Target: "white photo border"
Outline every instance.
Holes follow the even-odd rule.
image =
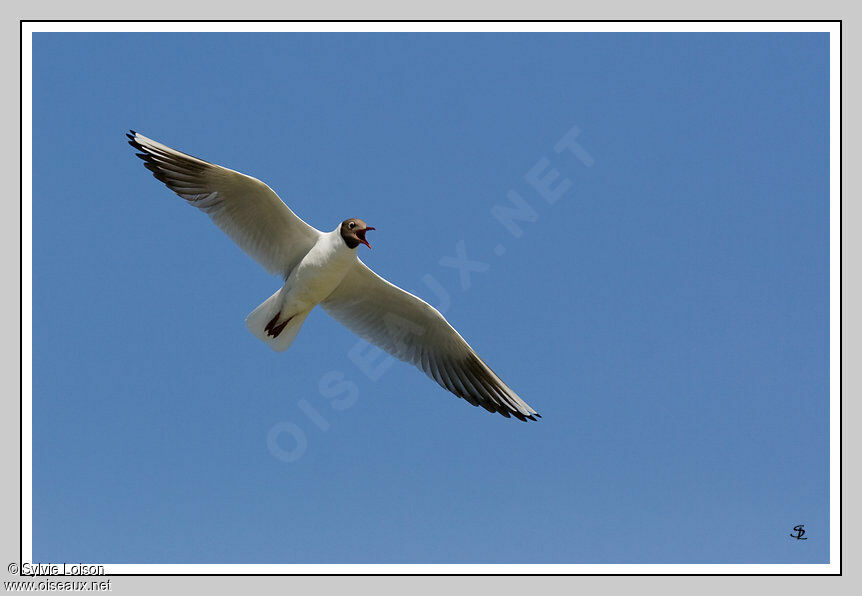
[[[21,558],[21,563],[32,563],[32,174],[32,34],[42,32],[244,32],[573,32],[820,32],[829,34],[830,85],[830,144],[829,331],[829,395],[829,476],[830,562],[825,564],[404,564],[112,564],[89,561],[85,563],[104,565],[105,576],[143,575],[842,575],[841,495],[841,261],[842,123],[841,82],[842,20],[814,21],[566,21],[33,21],[21,20],[21,30]]]

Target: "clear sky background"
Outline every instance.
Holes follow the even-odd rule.
[[[828,561],[828,38],[826,34],[143,35],[37,34],[34,41],[33,147],[33,554],[36,561],[143,563],[810,563]],[[412,366],[397,362],[373,379],[361,358],[382,359],[317,308],[287,353],[274,353],[247,331],[243,318],[280,285],[198,212],[154,179],[124,141],[128,127],[199,157],[263,179],[308,223],[326,231],[351,216],[377,227],[361,257],[382,276],[433,303],[506,381],[545,417],[533,424],[492,415],[450,395]],[[536,211],[517,239],[491,214],[512,189]],[[542,159],[572,186],[551,206],[524,177]],[[468,259],[487,264],[463,285],[457,269],[440,263],[462,242]],[[575,125],[592,166],[554,146]],[[797,524],[805,524],[807,542],[789,538]]]

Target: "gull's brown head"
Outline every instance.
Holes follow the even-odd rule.
[[[366,245],[370,250],[371,246],[366,240],[365,235],[367,231],[375,230],[375,227],[369,227],[362,219],[351,218],[342,222],[340,229],[341,236],[347,246],[352,249],[356,248],[360,243]]]

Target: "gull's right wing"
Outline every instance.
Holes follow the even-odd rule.
[[[261,181],[238,172],[207,162],[183,153],[131,131],[129,144],[139,151],[138,155],[153,175],[186,201],[205,212],[237,245],[270,272],[286,277],[321,236],[320,232],[295,215],[271,188]]]

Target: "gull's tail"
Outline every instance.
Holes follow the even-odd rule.
[[[255,309],[246,319],[246,324],[250,331],[272,349],[279,352],[287,350],[297,335],[305,319],[311,311],[311,309],[295,313],[285,312],[280,289]]]

